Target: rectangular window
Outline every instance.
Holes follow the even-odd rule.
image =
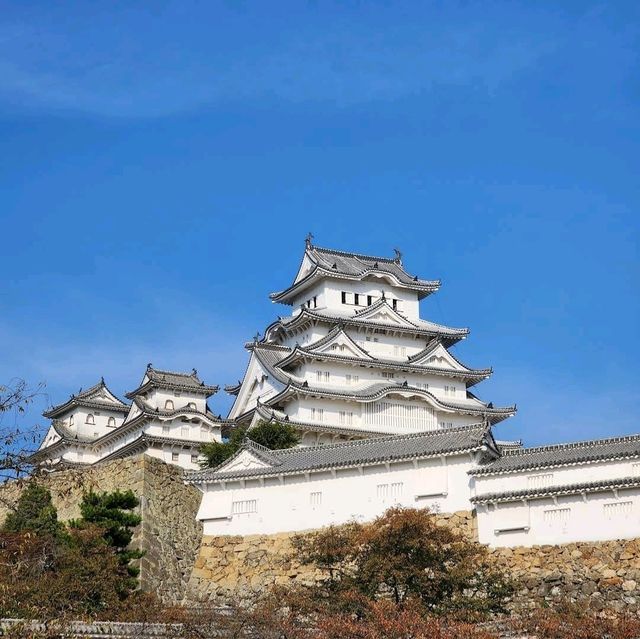
[[[381,374],[383,378],[389,379],[393,379],[395,377],[395,373],[391,372],[384,372],[384,370]]]
[[[402,493],[403,487],[402,481],[397,483],[385,484],[381,484],[377,485],[377,497],[381,499],[396,498],[400,497]]]
[[[172,452],[171,457],[173,462],[177,462],[179,459],[179,454],[176,452]]]
[[[367,295],[367,304],[368,306],[372,305],[373,297],[372,295]]]
[[[244,500],[240,501],[232,501],[232,513],[233,515],[253,513],[257,512],[257,500]]]
[[[540,488],[547,487],[551,485],[553,480],[553,473],[547,473],[541,474],[531,475],[527,477],[527,487],[531,489],[535,489]]]
[[[392,299],[392,307],[395,311],[397,308],[397,299]]]
[[[195,464],[196,463],[198,463],[199,459],[199,455],[197,454],[191,454],[191,462]]]
[[[353,421],[353,412],[347,412],[346,415],[346,421],[347,425],[352,425]]]
[[[453,425],[453,423],[449,421],[448,422],[442,421],[440,423],[441,428],[451,428]]]
[[[558,508],[556,509],[549,509],[543,511],[543,518],[544,522],[551,525],[564,524],[567,522],[570,516],[571,508]]]
[[[201,439],[202,439],[206,440],[208,435],[208,431],[207,427],[203,426],[201,426],[200,429],[200,433]]]
[[[445,395],[450,396],[455,396],[456,391],[456,387],[454,386],[445,385],[444,387],[444,391]]]
[[[313,307],[316,308],[317,308],[317,296],[314,296],[313,299]]]
[[[311,408],[311,420],[316,421],[323,422],[324,410],[320,408],[321,409],[315,408]]]
[[[182,426],[181,429],[181,436],[185,438],[188,438],[189,436],[189,427],[187,426]]]
[[[626,501],[624,502],[618,502],[603,504],[603,514],[608,519],[626,517],[632,513],[633,503],[632,501]]]
[[[311,492],[310,495],[310,505],[313,509],[314,508],[321,506],[322,500],[322,492]]]
[[[170,429],[169,425],[163,425],[162,428],[162,433],[165,434],[169,434],[170,430]]]
[[[343,425],[345,423],[345,419],[346,413],[345,411],[339,411],[339,424]]]
[[[347,303],[346,298],[347,300],[347,293],[343,291],[341,293],[341,300],[343,304],[345,304]]]
[[[356,293],[354,295],[354,303],[355,305],[359,305],[360,294]]]
[[[330,379],[330,372],[326,371],[324,373],[324,381],[325,383],[329,383]]]
[[[359,379],[359,375],[346,374],[345,379],[347,385],[358,383]]]
[[[322,371],[316,371],[316,381],[318,382],[322,382]]]

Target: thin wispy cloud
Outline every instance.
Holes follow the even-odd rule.
[[[392,100],[441,86],[473,85],[489,92],[554,49],[555,43],[549,34],[506,33],[497,38],[485,24],[439,25],[425,23],[378,30],[356,25],[283,33],[277,39],[234,47],[217,46],[192,48],[190,41],[163,42],[160,33],[133,33],[113,23],[106,24],[102,33],[95,24],[76,22],[69,24],[37,26],[27,23],[0,24],[0,98],[7,106],[67,110],[105,116],[135,117],[160,116],[231,102],[267,99],[329,102],[340,107],[375,100]],[[214,26],[211,36],[215,41],[216,34]]]

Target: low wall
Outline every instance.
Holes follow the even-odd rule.
[[[202,535],[202,526],[195,518],[202,494],[195,487],[184,485],[182,469],[144,455],[104,463],[82,469],[72,469],[43,475],[38,480],[49,489],[60,520],[65,521],[80,516],[79,505],[84,491],[91,489],[98,491],[132,490],[140,500],[138,511],[143,520],[134,533],[132,545],[145,550],[145,555],[140,561],[140,582],[143,590],[155,592],[166,603],[175,603],[181,600],[191,573]],[[19,496],[23,484],[11,483],[0,487],[0,523]]]

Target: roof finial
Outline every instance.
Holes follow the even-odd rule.
[[[194,368],[192,368],[192,375],[195,377],[199,376],[198,375],[197,370],[194,366]]]
[[[258,331],[253,338],[254,343],[257,343],[260,339],[260,332]]]
[[[314,238],[314,235],[310,232],[309,232],[306,237],[305,240],[306,248],[308,249],[312,247],[312,242]]]
[[[147,369],[151,369],[152,368],[152,364],[150,361],[147,365]]]
[[[394,250],[395,256],[394,261],[400,264],[402,263],[402,252],[397,248],[392,249]]]
[[[101,380],[100,380],[102,385],[106,385],[105,384],[104,376],[101,376]]]
[[[382,301],[386,301],[386,297],[385,292],[383,289],[381,292],[382,294],[381,299]]]

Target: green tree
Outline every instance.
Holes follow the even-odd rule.
[[[131,579],[127,585],[128,589],[137,587],[138,566],[131,565],[131,561],[142,557],[144,553],[139,550],[128,548],[134,534],[134,528],[140,524],[141,516],[131,511],[139,505],[139,500],[131,490],[122,492],[117,490],[113,492],[97,493],[93,491],[84,494],[80,507],[82,518],[71,523],[74,528],[82,528],[93,525],[102,530],[102,535],[107,544],[114,550],[122,565],[125,566]]]
[[[65,533],[64,525],[58,521],[56,509],[52,502],[50,491],[37,483],[31,481],[26,486],[19,498],[15,509],[6,516],[2,531],[15,533],[29,531],[33,532],[39,535],[49,535],[57,538]]]
[[[295,430],[291,425],[278,422],[266,422],[262,421],[249,430],[248,427],[236,427],[232,432],[227,442],[214,442],[203,445],[200,450],[205,459],[202,463],[202,467],[206,468],[217,467],[237,452],[247,438],[272,450],[290,448],[296,446],[299,442],[299,438]]]

